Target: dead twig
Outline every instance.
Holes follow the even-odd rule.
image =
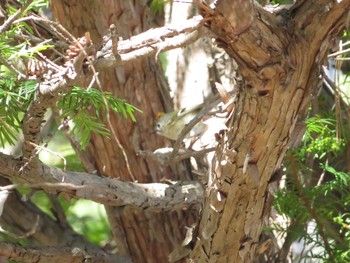
[[[34,0],[28,0],[20,9],[6,20],[2,26],[0,26],[0,34],[4,33],[13,23],[19,16],[23,14],[23,13],[29,6],[33,1]]]

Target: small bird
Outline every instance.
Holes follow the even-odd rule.
[[[189,123],[198,113],[201,110],[198,106],[191,109],[187,109],[185,108],[168,113],[159,113],[158,120],[156,124],[155,131],[159,134],[172,140],[177,140],[177,139],[185,125]],[[195,125],[195,126],[189,134],[187,134],[186,138],[192,137],[196,135],[200,134],[206,129],[206,125],[201,121]]]
[[[212,136],[221,129],[227,129],[226,125],[224,124],[225,118],[218,118],[214,117],[220,112],[224,114],[231,112],[234,107],[234,99],[230,93],[219,83],[215,83],[219,94],[207,97],[205,101],[202,104],[196,105],[190,108],[185,108],[167,113],[158,113],[158,118],[155,129],[156,133],[172,140],[177,140],[184,127],[199,114],[202,109],[207,109],[207,114],[201,114],[202,118],[198,118],[198,121],[189,133],[184,138],[188,138],[201,135],[205,133],[212,134]],[[216,108],[216,112],[210,112],[215,108]],[[218,119],[218,121],[213,120]],[[210,126],[212,126],[210,130]]]

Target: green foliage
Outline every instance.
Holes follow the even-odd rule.
[[[344,139],[337,138],[336,133],[336,124],[335,119],[325,118],[321,118],[319,115],[314,117],[310,118],[306,121],[307,127],[304,139],[304,147],[300,149],[302,155],[306,156],[305,153],[310,153],[316,158],[322,159],[325,155],[331,153],[335,155],[339,154],[344,149],[345,143]]]
[[[28,81],[24,82],[16,81],[12,78],[7,78],[3,76],[3,72],[0,72],[0,146],[3,147],[8,143],[13,145],[17,141],[17,136],[21,128],[21,119],[30,102],[33,97],[35,89],[36,83],[33,81]]]
[[[65,209],[68,221],[75,231],[82,234],[86,237],[92,242],[98,245],[103,245],[111,238],[109,229],[110,228],[106,213],[104,209],[103,205],[95,203],[91,201],[87,200],[79,200],[71,204],[67,205]]]
[[[22,117],[34,95],[35,89],[37,83],[32,80],[27,80],[19,79],[18,73],[14,71],[5,64],[0,64],[0,147],[4,147],[7,143],[13,145],[16,141],[21,128],[21,121]],[[18,42],[17,39],[18,35],[23,35],[23,31],[31,33],[32,30],[26,23],[22,22],[11,26],[9,30],[0,35],[0,43],[1,57],[14,67],[19,73],[26,74],[26,68],[24,60],[33,57],[37,54],[51,47],[52,46],[41,43],[35,46],[31,46],[28,42]],[[47,6],[48,1],[38,0],[32,3],[26,12],[35,6],[38,9],[45,5]],[[17,11],[9,5],[7,10],[9,15],[14,13]]]
[[[324,183],[322,185],[316,186],[314,190],[324,194],[324,196],[328,196],[329,195],[335,191],[339,194],[342,192],[347,192],[349,188],[350,184],[350,175],[347,173],[335,170],[333,167],[321,164],[321,167],[323,167],[325,171],[332,175],[333,175],[334,179]],[[347,197],[350,198],[350,196]],[[340,200],[343,201],[345,200]]]
[[[127,103],[123,99],[119,99],[113,96],[108,92],[102,92],[94,88],[86,89],[75,87],[73,90],[67,93],[63,94],[57,106],[63,111],[61,117],[73,120],[75,125],[73,131],[80,139],[82,147],[86,146],[89,141],[91,133],[92,132],[108,137],[109,137],[109,130],[101,121],[106,118],[108,109],[110,109],[117,113],[125,118],[129,117],[132,121],[136,121],[134,114],[134,111],[140,111],[135,107]]]
[[[288,4],[292,4],[293,2],[293,0],[272,0],[271,3],[272,4],[282,4],[280,5]]]
[[[307,128],[301,147],[291,151],[290,150],[285,161],[286,173],[286,187],[277,193],[274,206],[278,213],[291,222],[288,228],[274,226],[274,230],[283,233],[293,233],[294,241],[303,237],[305,244],[319,249],[306,251],[305,255],[301,255],[302,258],[320,259],[324,262],[350,262],[350,228],[348,223],[350,219],[348,209],[350,202],[350,175],[346,172],[339,170],[335,167],[344,154],[348,142],[346,137],[342,138],[337,138],[335,114],[331,115],[328,113],[309,118],[306,122]],[[310,225],[311,221],[317,225],[313,231],[306,231],[306,225]]]
[[[291,191],[284,188],[276,194],[275,199],[276,197],[274,206],[277,211],[279,214],[283,214],[286,218],[291,218],[295,219],[298,218],[301,222],[306,222],[311,219],[310,218],[309,214],[308,216],[307,210],[303,205],[296,191]]]
[[[49,0],[36,0],[32,2],[28,9],[35,11],[39,11],[40,9],[49,7]],[[20,2],[27,2],[23,0],[23,1]]]
[[[49,6],[49,0],[34,0],[24,12],[22,15],[23,16],[25,16],[29,10],[34,11],[38,11],[43,8]],[[8,5],[8,10],[6,10],[10,15],[16,12],[17,10],[10,5]],[[25,0],[21,0],[19,1],[23,6],[27,1]]]
[[[168,0],[152,0],[150,8],[153,13],[157,13],[162,11],[164,9],[164,5],[168,2],[170,1]]]

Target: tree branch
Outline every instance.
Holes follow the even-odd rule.
[[[13,260],[21,262],[29,262],[27,263],[35,262],[40,263],[49,262],[54,263],[67,262],[76,263],[87,262],[106,263],[110,262],[123,263],[133,263],[130,259],[123,257],[115,255],[109,255],[97,252],[95,253],[88,252],[84,249],[76,247],[61,247],[39,248],[35,248],[23,247],[19,245],[8,242],[0,242],[0,256],[4,257],[10,260]]]
[[[35,157],[35,145],[40,145],[40,134],[41,126],[44,121],[44,115],[47,109],[53,106],[56,102],[58,98],[58,94],[61,92],[66,91],[68,87],[72,87],[79,83],[73,79],[69,79],[64,77],[60,77],[55,80],[43,82],[38,84],[35,99],[31,103],[23,118],[23,134],[24,138],[23,151],[23,156],[27,162],[27,165],[32,158]]]
[[[107,205],[118,206],[123,206],[128,205],[151,209],[178,209],[202,203],[204,196],[203,186],[198,182],[191,181],[187,182],[175,182],[171,184],[152,183],[148,184],[141,184],[121,181],[116,179],[81,172],[65,171],[58,168],[48,166],[39,162],[35,171],[29,171],[19,172],[22,162],[4,154],[0,154],[0,174],[4,177],[21,183],[21,184],[0,188],[9,190],[24,187],[38,188],[52,194],[57,194],[61,193],[71,198],[82,198],[87,199]]]
[[[118,41],[118,51],[120,55],[120,59],[116,59],[112,51],[112,40],[108,41],[101,50],[97,52],[96,59],[94,65],[97,70],[99,70],[113,66],[119,66],[141,57],[155,55],[157,60],[159,53],[185,46],[196,41],[196,40],[202,36],[203,32],[203,25],[207,20],[202,18],[200,15],[176,25],[169,25],[159,28],[151,29],[136,36],[134,36],[127,40]]]

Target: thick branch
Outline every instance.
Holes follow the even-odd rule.
[[[108,255],[100,253],[89,253],[84,249],[76,247],[60,247],[40,248],[36,248],[22,247],[22,246],[7,242],[0,242],[0,256],[10,260],[14,260],[20,262],[29,262],[27,263],[36,262],[41,263],[47,262],[54,263],[69,262],[73,263],[90,262],[106,263],[110,262],[123,263],[131,263],[131,260],[127,258],[114,255]]]
[[[103,204],[115,206],[123,206],[127,205],[152,209],[177,209],[201,203],[204,195],[202,185],[197,182],[177,182],[173,184],[164,184],[158,183],[142,184],[127,182],[123,182],[119,180],[87,173],[66,171],[39,163],[35,172],[25,171],[19,172],[22,162],[4,154],[0,154],[0,165],[1,175],[9,179],[24,183],[23,185],[12,186],[2,189],[8,189],[22,187],[24,186],[43,189],[49,193],[55,194],[62,193],[72,198],[82,198],[92,200]]]
[[[113,66],[119,66],[136,59],[142,57],[154,55],[157,57],[159,53],[177,48],[186,46],[194,42],[201,37],[204,30],[202,26],[205,21],[202,17],[198,16],[177,25],[169,25],[159,28],[149,30],[136,36],[134,36],[127,40],[118,41],[118,52],[120,55],[120,59],[116,59],[113,55],[112,48],[112,40],[108,41],[102,49],[97,52],[97,58],[94,65],[98,71],[99,70]]]
[[[39,145],[40,139],[40,134],[41,126],[44,121],[44,115],[47,109],[54,105],[58,98],[58,94],[66,90],[68,86],[73,86],[74,82],[62,78],[55,81],[57,83],[45,82],[37,85],[37,94],[36,98],[32,101],[28,109],[25,114],[23,121],[23,134],[24,138],[23,151],[23,156],[28,163],[34,157],[35,153],[35,146]]]

